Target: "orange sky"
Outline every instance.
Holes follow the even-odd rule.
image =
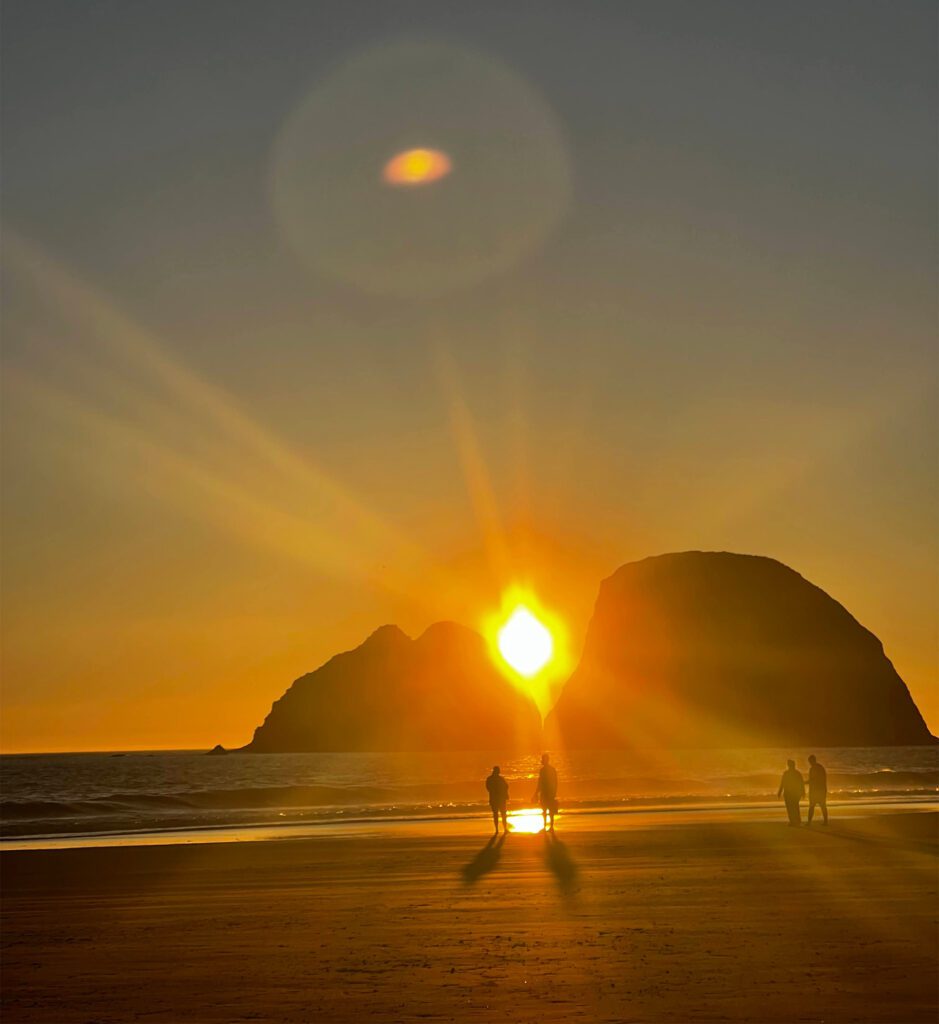
[[[827,591],[881,639],[934,732],[939,731],[939,513],[933,263],[935,220],[932,61],[912,12],[861,11],[848,25],[819,11],[810,32],[745,6],[717,33],[695,13],[602,11],[586,26],[569,11],[546,11],[536,39],[517,10],[494,26],[429,5],[409,21],[378,5],[368,34],[342,15],[342,43],[323,35],[314,4],[288,9],[259,52],[250,15],[224,32],[191,13],[185,35],[117,21],[101,32],[67,11],[54,27],[23,5],[6,24],[3,420],[3,752],[241,745],[290,682],[389,621],[413,635],[445,617],[480,627],[509,583],[525,582],[567,622],[576,654],[601,580],[626,561],[677,549],[727,550],[775,556]],[[452,156],[452,172],[421,188],[386,188],[381,170],[396,153],[421,145]],[[416,92],[410,64],[424,61],[432,86]],[[444,47],[411,40],[418,29],[448,33]],[[206,72],[206,54],[233,56]]]
[[[18,495],[24,515],[8,522],[19,542],[6,550],[4,750],[151,748],[242,744],[291,680],[391,620],[414,636],[435,620],[449,617],[480,628],[508,583],[525,580],[567,623],[578,648],[600,580],[624,561],[670,550],[723,549],[770,554],[791,565],[840,600],[880,637],[930,722],[937,719],[929,630],[934,574],[916,545],[898,531],[877,535],[875,494],[861,517],[840,519],[834,498],[883,422],[896,431],[908,416],[886,392],[882,410],[761,409],[748,400],[695,403],[658,428],[663,437],[645,438],[637,415],[635,447],[611,453],[595,443],[587,411],[575,392],[564,415],[544,414],[532,337],[507,348],[492,369],[490,393],[474,407],[458,392],[463,370],[452,355],[443,361],[434,335],[424,341],[439,419],[435,431],[371,431],[326,462],[297,447],[181,362],[169,358],[158,340],[31,246],[7,244],[23,280],[36,274],[43,296],[64,302],[75,339],[87,323],[93,358],[59,389],[26,374],[9,373],[7,415],[32,424],[10,458],[13,481],[28,475],[17,461],[46,470]]]

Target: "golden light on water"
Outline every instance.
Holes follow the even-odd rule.
[[[530,678],[543,668],[552,656],[554,644],[550,631],[528,608],[521,606],[514,610],[508,620],[498,632],[498,647],[502,656],[509,665],[526,678]]]
[[[544,821],[542,811],[537,808],[526,808],[508,813],[508,821],[511,831],[520,833],[533,834],[540,833],[544,828]]]
[[[430,184],[447,176],[452,171],[452,162],[447,154],[438,150],[427,148],[414,148],[398,153],[387,162],[382,173],[383,180],[389,185],[410,187]]]

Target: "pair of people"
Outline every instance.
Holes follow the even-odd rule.
[[[545,831],[554,831],[554,820],[558,809],[557,800],[558,777],[556,769],[550,763],[550,756],[546,753],[542,755],[537,785],[532,800],[538,803],[542,810]],[[489,797],[489,802],[492,814],[495,834],[499,832],[499,821],[501,817],[504,834],[508,832],[507,809],[509,794],[508,782],[501,774],[500,767],[496,765],[485,782]]]
[[[787,770],[783,773],[776,797],[782,796],[785,802],[790,826],[797,827],[802,825],[800,803],[806,792],[804,777],[796,767],[795,761],[790,759],[787,763]],[[827,772],[814,755],[809,755],[809,804],[807,825],[811,825],[816,805],[821,810],[824,825],[828,825],[827,794]]]

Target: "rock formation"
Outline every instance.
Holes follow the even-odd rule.
[[[461,750],[538,751],[540,744],[541,718],[533,702],[513,687],[494,667],[482,638],[474,631],[454,623],[436,623],[414,641],[393,624],[379,628],[357,649],[334,656],[324,666],[296,680],[278,701],[244,750],[251,752],[348,751],[432,751]]]
[[[857,622],[842,605],[785,565],[769,558],[718,552],[686,552],[653,557],[624,565],[602,583],[580,663],[545,723],[549,744],[570,748],[794,746],[855,746],[921,744],[934,742],[908,691],[875,636]]]

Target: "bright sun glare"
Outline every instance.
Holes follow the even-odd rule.
[[[502,656],[509,665],[521,675],[529,678],[541,670],[551,658],[554,647],[552,636],[547,627],[540,621],[523,605],[515,609],[498,633],[498,647]]]
[[[560,685],[572,669],[566,624],[560,616],[541,601],[534,589],[524,583],[512,583],[503,593],[499,606],[482,618],[480,626],[495,665],[519,691],[533,700],[543,718],[549,713],[557,698]]]

